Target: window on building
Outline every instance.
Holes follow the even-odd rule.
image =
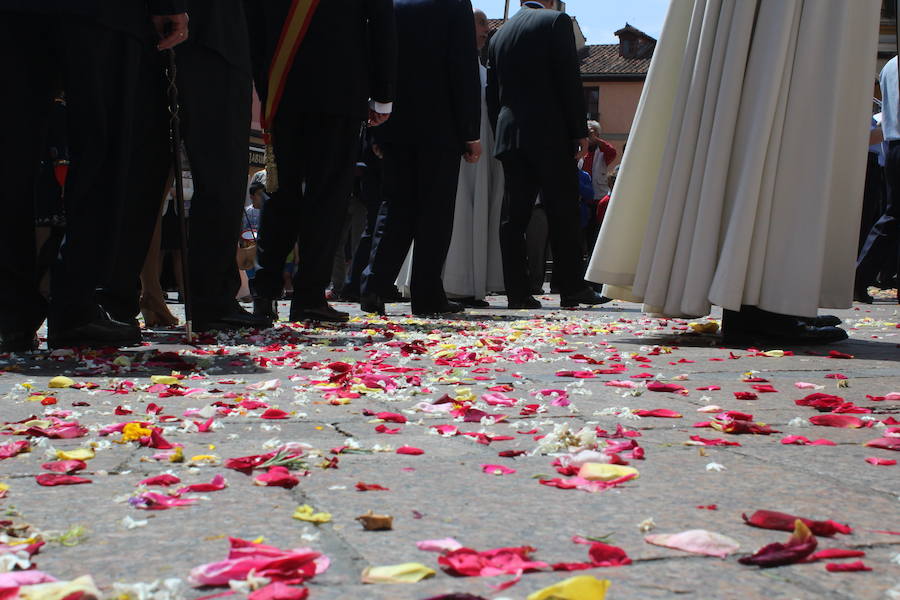
[[[584,87],[584,94],[585,104],[587,108],[587,119],[594,120],[599,120],[600,113],[599,106],[599,88],[595,87]]]

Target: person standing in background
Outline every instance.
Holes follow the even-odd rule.
[[[461,312],[464,307],[448,300],[443,287],[442,272],[452,234],[454,205],[459,175],[460,156],[465,155],[466,162],[476,162],[480,156],[480,87],[472,7],[469,0],[395,0],[399,45],[399,69],[396,113],[376,135],[384,157],[383,197],[369,264],[363,275],[361,307],[365,312],[385,314],[384,301],[391,291],[412,242],[416,244],[410,281],[413,314],[424,315]]]
[[[188,38],[188,18],[182,0],[105,0],[94,2],[60,2],[48,0],[0,0],[0,65],[6,78],[17,83],[15,93],[0,94],[0,111],[9,117],[0,146],[0,168],[5,182],[20,181],[22,187],[6,185],[0,194],[7,230],[0,243],[0,255],[16,258],[0,262],[0,289],[17,292],[0,294],[0,352],[25,351],[36,347],[36,332],[49,312],[48,342],[51,347],[130,346],[140,342],[140,331],[132,325],[112,320],[99,306],[94,293],[108,249],[104,229],[127,201],[123,190],[129,169],[120,159],[131,142],[131,106],[134,90],[133,78],[142,41],[156,34],[156,49],[169,49]],[[19,189],[34,190],[34,171],[19,172],[23,155],[27,164],[36,166],[40,162],[41,142],[55,90],[64,89],[67,101],[69,150],[72,165],[68,172],[64,202],[68,227],[59,257],[52,269],[49,307],[39,292],[36,271],[33,201],[22,202]]]
[[[500,235],[508,308],[541,308],[540,302],[532,296],[526,253],[525,235],[538,192],[548,216],[555,275],[561,294],[560,304],[563,308],[603,303],[605,299],[589,287],[583,279],[584,271],[580,230],[578,169],[576,164],[588,151],[588,133],[584,119],[585,107],[572,22],[568,15],[549,9],[553,1],[523,1],[522,9],[496,33],[490,43],[487,85],[487,104],[496,137],[493,153],[503,164],[506,188]]]
[[[875,283],[877,275],[881,273],[888,278],[896,276],[900,270],[900,90],[898,82],[898,59],[895,55],[883,68],[880,75],[880,85],[882,96],[881,136],[883,140],[884,162],[885,205],[883,213],[870,230],[857,257],[854,299],[866,303],[872,303],[873,299],[868,293],[867,286]]]
[[[283,290],[282,270],[290,250],[298,243],[298,268],[294,276],[290,319],[345,322],[350,316],[331,307],[325,298],[334,256],[349,203],[362,124],[379,125],[388,120],[392,110],[396,73],[396,33],[392,0],[354,0],[313,2],[304,15],[292,10],[288,0],[246,0],[253,51],[255,82],[271,137],[271,147],[278,173],[267,172],[267,188],[271,196],[263,210],[258,245],[254,314],[273,320],[277,318],[275,302]],[[293,44],[282,44],[282,40],[295,32],[302,32]]]

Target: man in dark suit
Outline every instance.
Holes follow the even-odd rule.
[[[365,311],[384,314],[384,299],[394,290],[394,283],[411,243],[415,241],[411,282],[412,312],[418,315],[460,312],[463,306],[447,300],[442,283],[442,271],[451,239],[454,207],[461,154],[470,162],[476,162],[481,154],[480,135],[481,99],[472,5],[469,0],[395,0],[400,57],[396,109],[391,119],[375,136],[383,153],[383,201],[377,223],[370,262],[363,275],[361,306]]]
[[[150,19],[164,38],[156,48],[169,48],[187,38],[187,18],[182,0],[89,0],[79,1],[45,0],[0,0],[0,68],[14,87],[0,97],[0,112],[9,115],[0,147],[0,167],[5,181],[18,181],[21,186],[4,186],[0,203],[4,211],[6,227],[0,242],[0,290],[0,351],[22,351],[34,348],[35,332],[49,312],[49,346],[131,346],[140,340],[140,331],[130,325],[110,320],[97,304],[95,294],[101,262],[107,253],[108,226],[124,202],[123,186],[128,167],[119,160],[130,143],[130,116],[136,60],[142,39],[154,35]],[[30,200],[22,201],[21,190],[34,190],[34,179],[53,95],[58,88],[66,90],[71,167],[68,173],[64,201],[68,227],[59,259],[52,269],[50,307],[37,291],[34,251],[33,205]]]
[[[348,207],[358,152],[358,137],[364,120],[376,126],[388,118],[394,96],[396,65],[396,36],[392,0],[326,0],[319,3],[290,68],[277,114],[270,125],[278,174],[278,187],[263,208],[259,233],[254,314],[276,319],[274,301],[282,295],[282,273],[285,260],[297,242],[299,246],[299,266],[294,278],[290,320],[348,321],[348,314],[334,309],[325,301],[325,290],[330,281],[332,262]],[[267,100],[269,69],[291,4],[286,0],[247,0],[256,89],[264,106]]]
[[[504,165],[506,191],[502,211],[500,236],[506,292],[510,308],[540,308],[540,304],[530,293],[525,235],[536,198],[539,192],[549,221],[555,276],[560,288],[562,307],[572,307],[582,304],[599,304],[608,300],[592,290],[583,280],[584,268],[580,242],[578,173],[576,163],[588,150],[586,115],[572,23],[566,14],[549,9],[551,0],[523,1],[523,8],[495,33],[490,44],[486,96],[490,119],[496,133],[494,154]]]
[[[190,0],[192,38],[177,49],[176,64],[182,134],[189,162],[194,186],[190,206],[189,236],[189,271],[194,329],[200,331],[272,326],[270,320],[258,318],[241,308],[235,297],[240,285],[235,257],[245,196],[251,111],[252,79],[249,42],[243,0]],[[147,253],[172,163],[169,136],[169,118],[165,70],[169,63],[146,48],[140,74],[135,138],[142,140],[132,148],[132,166],[128,185],[132,201],[121,226],[114,262],[100,295],[104,306],[115,319],[133,322],[139,310],[138,297],[139,275]]]

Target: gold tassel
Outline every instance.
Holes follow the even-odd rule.
[[[270,132],[268,136],[268,140],[265,146],[266,192],[270,194],[277,192],[278,188],[278,176],[277,163],[274,150],[274,143]]]

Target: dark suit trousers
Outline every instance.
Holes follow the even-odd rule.
[[[281,297],[283,284],[282,273],[285,261],[296,242],[299,246],[299,263],[294,279],[294,306],[300,308],[320,306],[325,302],[324,293],[330,281],[332,262],[347,213],[353,181],[361,121],[348,117],[291,111],[290,104],[283,104],[276,118],[273,140],[278,169],[279,189],[271,196],[262,209],[257,258],[260,268],[254,276],[257,294],[268,299]]]
[[[189,160],[194,191],[190,201],[189,242],[189,270],[194,319],[202,320],[218,318],[233,308],[240,283],[235,258],[246,191],[248,138],[251,106],[251,80],[249,74],[234,67],[217,53],[203,46],[187,43],[177,48],[178,84],[182,136]],[[124,217],[115,265],[103,292],[104,306],[118,315],[131,317],[137,314],[139,277],[149,246],[171,164],[167,102],[163,65],[155,55],[149,55],[142,71],[141,91],[146,93],[136,125],[136,138],[143,142],[135,146],[129,182],[133,201]]]
[[[366,226],[354,253],[347,278],[342,291],[346,295],[360,295],[362,275],[369,262],[372,246],[372,241],[375,233],[381,201],[382,175],[380,166],[376,167],[368,166],[362,177],[360,188],[361,199],[366,208]]]
[[[442,280],[442,273],[451,239],[460,161],[460,152],[423,145],[386,144],[381,147],[384,153],[383,168],[383,201],[379,211],[370,262],[363,275],[362,292],[384,296],[392,295],[394,284],[411,244],[415,241],[411,278],[412,310],[416,312],[439,308],[446,303]]]
[[[98,309],[94,295],[102,271],[103,257],[109,255],[109,229],[121,207],[125,166],[120,159],[129,143],[132,75],[139,50],[138,40],[74,16],[62,18],[20,15],[13,18],[0,13],[0,67],[15,87],[1,96],[0,109],[7,115],[0,159],[5,182],[0,203],[7,226],[0,247],[0,290],[0,330],[34,329],[42,322],[46,308],[36,289],[33,202],[34,179],[39,159],[39,147],[45,130],[53,91],[64,86],[67,92],[68,135],[72,165],[68,172],[64,202],[67,218],[67,229],[60,256],[52,270],[50,319],[52,328],[65,329],[85,324],[96,318]]]
[[[562,294],[574,294],[586,287],[582,254],[577,170],[573,158],[563,155],[556,159],[549,154],[532,157],[523,151],[505,153],[501,158],[504,168],[506,191],[502,208],[500,238],[506,293],[509,298],[521,298],[531,293],[531,278],[527,258],[526,234],[536,198],[540,192],[549,225],[554,275]]]
[[[876,276],[881,271],[887,278],[896,274],[900,265],[900,257],[897,252],[900,248],[900,189],[900,141],[893,141],[889,143],[884,172],[887,197],[884,213],[873,226],[859,254],[857,262],[856,280],[858,284],[867,285],[875,283]]]

